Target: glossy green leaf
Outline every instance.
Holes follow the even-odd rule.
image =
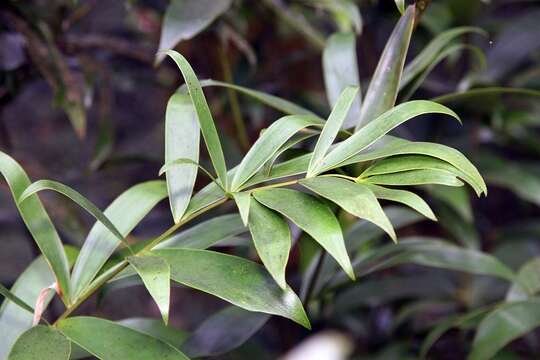
[[[337,145],[325,158],[321,167],[321,171],[323,171],[337,167],[375,142],[397,126],[417,116],[425,114],[445,114],[459,120],[458,116],[448,108],[433,102],[421,100],[416,100],[401,104],[389,110],[364,126],[353,135],[346,140]]]
[[[159,46],[159,51],[169,50],[175,47],[180,41],[190,39],[206,28],[220,15],[230,7],[232,0],[171,0],[166,10],[162,26],[160,41]],[[157,60],[160,62],[165,55],[158,53]]]
[[[224,188],[228,189],[227,178],[227,172],[225,160],[219,137],[209,108],[200,84],[192,68],[184,56],[175,51],[170,50],[166,52],[175,62],[179,68],[185,80],[191,100],[196,111],[201,131],[213,165],[220,181]]]
[[[386,188],[384,187],[371,184],[365,184],[373,193],[377,199],[379,199],[397,202],[410,207],[426,217],[434,221],[438,220],[429,206],[421,197],[414,193],[409,191],[403,190]]]
[[[19,205],[18,200],[23,192],[30,184],[30,180],[25,172],[19,164],[13,159],[4,153],[0,151],[0,171],[5,178],[17,207],[22,218],[40,250],[47,260],[55,275],[56,281],[61,289],[64,301],[68,303],[71,296],[69,281],[69,276],[68,261],[61,241],[57,232],[41,202],[37,195],[33,195],[23,203]]]
[[[359,179],[360,182],[365,182],[373,184],[382,185],[404,186],[419,185],[433,184],[451,186],[462,186],[465,184],[457,178],[454,174],[443,170],[422,169],[420,170],[413,170],[387,174],[371,176],[363,179]]]
[[[310,325],[302,305],[296,294],[289,287],[285,292],[280,288],[262,266],[250,261],[237,257],[207,250],[181,249],[163,249],[151,251],[156,255],[163,257],[171,265],[171,279],[186,286],[206,292],[247,310],[260,312],[282,316],[290,319],[309,329]]]
[[[254,144],[236,169],[232,182],[232,190],[236,191],[266,163],[279,149],[290,138],[299,131],[310,126],[321,126],[323,125],[318,118],[308,115],[290,115],[279,119],[268,128]]]
[[[155,247],[160,249],[167,248],[180,248],[205,249],[214,245],[221,241],[223,241],[247,232],[248,230],[243,224],[241,218],[238,214],[229,214],[214,217],[210,219],[172,236]]]
[[[7,359],[10,360],[69,360],[71,351],[71,344],[69,340],[57,330],[52,327],[41,325],[37,325],[24,333],[18,338],[11,351]]]
[[[0,285],[0,295],[2,295],[6,300],[11,302],[17,305],[21,308],[27,311],[32,314],[34,313],[34,309],[23,300],[13,293],[1,284]]]
[[[77,204],[90,214],[113,234],[119,241],[123,241],[124,239],[122,235],[102,211],[90,201],[78,192],[68,186],[52,180],[39,180],[29,185],[20,197],[18,202],[22,203],[31,196],[43,190],[53,190],[67,197]]]
[[[91,317],[73,317],[59,321],[58,326],[59,330],[68,338],[75,343],[101,360],[113,360],[122,359],[139,360],[172,359],[170,360],[188,359],[184,354],[167,343],[145,334],[107,320]]]
[[[349,276],[354,280],[354,274],[351,266],[349,257],[346,250],[340,225],[334,214],[328,207],[313,196],[295,190],[278,188],[252,192],[255,199],[264,205],[280,213],[288,218],[317,241],[340,265]]]
[[[517,280],[510,288],[506,296],[506,301],[517,301],[524,300],[537,294],[540,290],[540,257],[535,257],[522,265],[517,274]]]
[[[324,49],[322,58],[323,72],[326,92],[326,96],[331,107],[334,108],[342,91],[348,86],[360,87],[357,62],[355,34],[351,33],[337,33],[330,36]],[[341,127],[346,128],[354,126],[359,117],[361,106],[361,95],[360,93],[355,96],[349,112],[346,116]]]
[[[390,37],[387,42],[375,71],[372,77],[364,99],[359,119],[356,126],[357,131],[370,122],[376,119],[381,115],[391,109],[394,105],[396,100],[403,69],[413,29],[413,25],[415,17],[415,6],[409,6],[395,27]]]
[[[135,185],[124,192],[114,200],[104,212],[104,214],[116,227],[125,238],[135,227],[152,209],[157,203],[167,197],[167,189],[164,181],[149,181]],[[118,246],[120,242],[105,226],[98,222],[91,229],[84,243],[73,270],[72,277],[72,283],[75,295],[80,294],[83,289],[91,282],[104,264]]]
[[[173,346],[178,349],[180,349],[182,345],[189,336],[189,332],[182,331],[165,324],[161,320],[152,318],[144,318],[137,317],[133,318],[127,318],[116,322],[121,325],[143,333],[163,341]]]
[[[160,258],[155,256],[132,256],[127,259],[140,276],[145,286],[156,303],[159,309],[165,324],[168,324],[170,300],[170,268],[167,262]]]
[[[308,115],[317,116],[315,113],[287,100],[278,97],[273,95],[241,86],[220,81],[208,79],[209,80],[201,80],[201,87],[224,87],[228,89],[231,89],[240,93],[251,97],[266,105],[271,107],[286,114],[293,115]]]
[[[260,258],[268,271],[280,287],[285,290],[288,287],[285,279],[285,271],[291,247],[291,236],[288,224],[285,221],[280,215],[262,205],[255,200],[251,200],[250,208],[249,229],[252,236],[255,247]]]
[[[392,225],[385,214],[372,191],[366,186],[362,184],[358,184],[342,178],[332,177],[318,177],[301,180],[300,184],[319,195],[333,201],[346,211],[355,216],[369,221],[380,227],[395,241],[397,241],[396,235]]]
[[[250,212],[251,194],[248,192],[239,192],[237,193],[233,193],[233,197],[237,206],[244,226],[247,226]]]
[[[165,118],[165,162],[166,164],[176,159],[182,158],[189,159],[196,163],[199,161],[199,151],[200,129],[195,110],[189,96],[178,94],[173,94],[168,102]],[[197,175],[197,167],[187,164],[179,164],[167,171],[166,177],[169,200],[174,221],[177,222],[181,219],[189,203]]]
[[[246,311],[235,306],[229,306],[207,318],[202,324],[200,324],[191,336],[186,341],[182,349],[188,356],[196,358],[221,355],[239,347],[255,334],[268,320],[270,316],[267,314]]]
[[[316,172],[339,132],[358,92],[358,88],[347,86],[343,91],[337,100],[329,117],[322,130],[314,149],[312,157],[308,168],[307,177],[313,176]]]
[[[536,298],[524,301],[505,304],[498,307],[487,315],[481,322],[475,336],[471,353],[469,355],[469,360],[477,360],[490,359],[507,344],[540,326],[540,299]]]
[[[451,42],[458,37],[466,34],[475,33],[483,35],[487,35],[485,31],[476,27],[457,27],[445,31],[436,36],[412,61],[405,66],[400,85],[400,89],[402,89],[432,64],[437,62],[437,58]]]

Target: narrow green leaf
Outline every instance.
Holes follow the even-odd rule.
[[[71,344],[69,340],[57,330],[52,327],[42,325],[38,325],[30,329],[21,335],[13,347],[7,359],[10,360],[69,360],[71,351]]]
[[[171,265],[171,278],[175,281],[187,286],[206,292],[247,310],[260,312],[282,316],[290,319],[309,329],[311,327],[298,296],[289,287],[284,291],[279,287],[262,266],[241,258],[212,251],[187,249],[162,249],[151,252],[162,257]]]
[[[362,184],[358,184],[341,178],[333,177],[317,177],[315,178],[301,180],[300,184],[305,187],[321,196],[333,201],[346,211],[353,215],[371,222],[380,227],[391,237],[393,241],[397,241],[394,229],[372,191],[366,186]]]
[[[315,146],[311,160],[308,168],[307,177],[313,176],[337,136],[358,92],[358,87],[353,87],[347,86],[343,91],[337,100],[329,117],[323,128],[318,140]]]
[[[133,266],[143,281],[145,286],[156,303],[161,313],[164,323],[167,324],[169,316],[170,296],[170,268],[167,262],[161,258],[154,256],[132,256],[128,258],[129,263]]]
[[[225,200],[227,197],[226,193],[223,190],[216,182],[211,182],[206,186],[195,194],[192,198],[184,215],[184,219],[189,217],[206,207],[221,201]]]
[[[200,84],[192,68],[184,56],[170,49],[167,53],[175,62],[179,68],[185,80],[191,100],[196,111],[201,131],[203,135],[212,163],[220,181],[224,188],[228,190],[227,177],[227,172],[226,165],[220,140],[209,108]]]
[[[251,193],[247,192],[236,192],[238,193],[233,193],[233,197],[235,201],[239,211],[244,226],[247,226],[250,212]]]
[[[215,177],[205,168],[196,162],[191,159],[187,158],[178,158],[164,164],[160,169],[158,173],[159,177],[163,174],[168,172],[172,169],[178,167],[178,165],[189,165],[196,168],[200,169],[210,179],[224,192],[225,191]],[[189,201],[191,197],[191,192],[189,197],[187,207],[189,206]]]
[[[253,176],[257,176],[257,174],[261,174],[265,176],[269,176],[277,159],[284,153],[289,150],[296,145],[312,137],[320,135],[317,131],[308,132],[302,132],[297,134],[292,137],[283,145],[279,149],[265,164],[261,170]],[[251,182],[249,179],[247,183]]]
[[[168,101],[165,119],[165,162],[166,164],[176,159],[182,158],[192,160],[196,165],[199,160],[199,151],[200,129],[195,110],[189,96],[174,93]],[[179,164],[167,171],[166,178],[170,204],[173,217],[175,223],[179,222],[183,215],[189,203],[193,190],[197,175],[197,167],[187,164]]]
[[[288,224],[285,221],[280,215],[265,207],[255,200],[252,200],[250,207],[249,229],[258,254],[266,268],[280,287],[285,290],[287,287],[285,276],[285,271],[291,247],[291,236]]]
[[[162,26],[159,47],[159,51],[157,57],[157,63],[163,59],[164,55],[160,52],[174,48],[180,41],[190,39],[206,28],[220,15],[230,7],[232,0],[171,0],[166,10]]]
[[[167,191],[165,181],[149,181],[135,185],[124,192],[112,202],[104,212],[104,214],[116,227],[125,238],[133,229],[150,211],[155,205],[167,196]],[[72,284],[75,295],[78,295],[94,278],[104,264],[121,242],[104,226],[99,222],[93,226],[88,235],[78,257],[72,273]]]
[[[463,186],[464,184],[456,176],[449,172],[441,170],[422,169],[424,170],[413,170],[387,174],[371,176],[364,179],[359,179],[358,181],[365,182],[373,184],[382,185],[405,186],[433,184],[451,186]]]
[[[187,340],[181,349],[189,356],[195,358],[215,356],[223,354],[233,350],[239,347],[256,333],[268,320],[270,316],[267,314],[246,311],[235,306],[229,306],[212,315],[199,325],[192,335]]]
[[[405,12],[405,0],[395,0],[395,3],[401,15],[403,15]]]
[[[471,353],[469,355],[469,360],[479,360],[490,359],[507,344],[540,326],[540,299],[536,298],[524,301],[508,303],[498,307],[486,316],[481,322],[475,336]]]
[[[0,285],[0,294],[8,300],[19,306],[21,308],[27,311],[32,314],[34,313],[34,309],[23,300],[13,293],[1,284]]]
[[[429,206],[421,197],[414,193],[409,191],[396,189],[391,189],[371,184],[364,184],[372,191],[376,198],[384,200],[392,201],[400,203],[410,207],[426,217],[434,221],[438,220]]]
[[[165,324],[161,320],[152,318],[144,318],[136,317],[134,318],[127,318],[116,322],[119,323],[118,324],[151,336],[169,344],[180,350],[182,345],[189,336],[189,332],[182,331]]]
[[[425,70],[438,61],[436,60],[442,51],[455,39],[460,36],[470,33],[475,33],[483,35],[487,35],[485,31],[476,27],[457,27],[444,31],[431,40],[427,46],[409,63],[404,68],[400,85],[400,89],[402,89]]]
[[[364,126],[352,136],[335,147],[325,158],[321,167],[321,172],[338,166],[346,161],[367,147],[375,142],[390,131],[401,124],[419,115],[434,113],[445,114],[455,118],[459,121],[459,117],[450,109],[439,104],[433,102],[422,100],[416,100],[404,103],[392,108]]]
[[[29,185],[20,197],[18,202],[22,203],[31,196],[43,190],[53,190],[67,197],[85,210],[110,231],[119,241],[125,241],[122,235],[102,211],[90,201],[78,192],[68,186],[58,182],[50,180],[39,180]]]
[[[335,33],[329,38],[323,52],[322,61],[326,94],[330,107],[334,108],[342,91],[348,86],[360,87],[357,62],[355,34],[351,33]],[[360,113],[361,105],[361,93],[354,97],[354,101],[349,112],[346,116],[343,122],[343,128],[349,128],[355,125]]]
[[[389,110],[394,106],[399,88],[400,81],[409,45],[413,29],[413,25],[415,17],[415,6],[411,5],[407,9],[396,25],[388,41],[382,54],[365,96],[360,115],[356,128],[357,131],[370,122]]]
[[[522,265],[518,272],[516,281],[509,289],[506,296],[506,301],[517,301],[524,300],[537,294],[540,292],[540,257],[535,257]]]
[[[470,195],[466,187],[438,187],[434,186],[427,189],[430,195],[434,198],[442,202],[452,209],[461,219],[472,224],[473,220],[473,215],[470,200]]]
[[[69,283],[69,276],[68,261],[61,241],[57,232],[41,202],[37,195],[32,196],[22,204],[18,204],[18,200],[26,188],[30,185],[30,181],[27,175],[20,165],[13,159],[5,153],[0,152],[0,171],[6,180],[18,209],[20,214],[28,229],[32,235],[42,254],[44,255],[53,271],[56,279],[51,282],[57,281],[60,289],[61,289],[64,302],[68,302],[71,297],[71,293]]]
[[[286,114],[293,115],[307,115],[318,116],[311,111],[299,106],[294,103],[270,94],[248,88],[216,80],[209,79],[207,80],[201,80],[201,87],[223,87],[234,90],[240,93],[251,97],[266,105],[271,107]]]
[[[237,168],[234,175],[231,186],[233,191],[237,190],[259,170],[263,167],[263,166],[279,149],[290,138],[299,131],[307,127],[314,126],[322,126],[323,124],[318,118],[307,115],[290,115],[279,119],[268,128],[255,143],[243,159]]]
[[[59,330],[69,339],[101,360],[115,360],[119,359],[142,360],[153,360],[157,359],[170,360],[189,359],[182,353],[167,343],[145,334],[107,320],[90,317],[74,317],[62,320],[58,324]]]
[[[432,99],[431,100],[436,102],[445,104],[450,103],[457,103],[465,101],[477,101],[483,97],[497,95],[509,94],[536,97],[540,97],[540,91],[531,89],[521,88],[497,87],[486,87],[482,88],[478,88],[442,95]]]
[[[247,232],[248,230],[243,224],[241,218],[238,214],[229,214],[215,217],[194,226],[184,231],[174,235],[156,246],[156,248],[162,249],[167,248],[180,248],[205,249],[214,245],[221,241],[229,239]]]
[[[264,205],[280,213],[288,218],[317,241],[341,266],[351,279],[354,279],[354,273],[346,250],[340,225],[335,216],[330,209],[316,198],[305,193],[289,189],[276,188],[252,192],[255,199]]]

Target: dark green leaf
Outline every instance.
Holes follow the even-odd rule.
[[[151,336],[169,344],[179,349],[188,337],[189,333],[177,329],[170,326],[166,326],[162,320],[150,318],[128,318],[116,322],[121,325]]]
[[[71,351],[71,342],[57,330],[52,327],[42,325],[38,325],[28,330],[19,337],[13,347],[7,359],[10,360],[69,360]]]
[[[371,184],[365,184],[373,193],[377,199],[392,201],[400,203],[410,207],[426,217],[434,221],[437,221],[436,217],[431,209],[427,203],[419,196],[412,192],[404,190],[395,189],[391,189]]]

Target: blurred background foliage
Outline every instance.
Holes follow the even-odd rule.
[[[442,142],[460,149],[476,164],[489,185],[489,196],[478,199],[463,188],[424,188],[440,221],[432,224],[398,208],[386,208],[400,238],[441,237],[463,247],[490,253],[523,277],[530,288],[525,291],[498,279],[408,264],[373,272],[369,267],[356,283],[339,283],[326,262],[318,261],[317,250],[309,240],[300,239],[292,253],[287,275],[297,289],[316,267],[323,268],[317,282],[300,293],[318,294],[317,300],[306,305],[315,327],[311,333],[286,320],[247,313],[201,293],[178,287],[172,289],[171,326],[186,332],[188,354],[226,359],[271,359],[283,354],[287,360],[309,358],[310,351],[334,351],[335,358],[382,359],[413,359],[428,351],[427,357],[435,359],[464,359],[470,351],[475,329],[484,315],[498,302],[522,300],[540,291],[540,171],[538,129],[540,122],[540,1],[530,0],[437,0],[417,2],[422,11],[410,42],[409,61],[435,37],[457,26],[476,26],[487,33],[464,33],[458,41],[474,51],[458,51],[453,40],[435,54],[447,53],[435,62],[431,73],[420,74],[400,95],[398,102],[407,98],[434,99],[450,106],[464,120],[463,128],[449,122],[413,122],[395,132],[406,139]],[[199,77],[230,82],[283,97],[326,117],[329,113],[321,58],[327,38],[336,31],[355,32],[359,80],[364,92],[391,31],[400,15],[393,0],[261,0],[34,1],[4,1],[0,6],[0,148],[19,160],[32,178],[53,178],[76,188],[103,208],[127,186],[154,178],[163,162],[164,113],[167,99],[182,83],[172,63],[155,52],[174,47],[188,58]],[[239,161],[263,129],[278,117],[278,112],[223,88],[205,88],[230,163]],[[0,282],[10,286],[39,252],[18,216],[6,186],[2,184],[0,211],[2,234],[0,258]],[[117,320],[145,323],[149,328],[155,323],[140,318],[160,317],[143,287],[121,282],[107,288],[81,310]],[[65,242],[79,247],[93,221],[63,197],[43,195],[43,199]],[[360,263],[364,253],[389,239],[363,221],[351,224],[346,238]],[[532,331],[504,348],[497,359],[532,359],[540,357],[540,333]],[[148,239],[170,224],[168,204],[161,204],[137,227],[133,238]],[[244,234],[232,234],[223,245],[242,244]],[[540,317],[540,308],[530,299],[531,316]],[[54,319],[62,309],[58,303],[47,310]],[[239,247],[241,254],[255,258],[254,249]],[[495,320],[485,326],[508,326]],[[199,179],[196,188],[206,185]]]

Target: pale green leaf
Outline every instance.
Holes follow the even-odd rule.
[[[251,200],[250,208],[249,229],[253,239],[254,244],[258,254],[266,268],[280,287],[285,290],[287,287],[285,276],[285,271],[291,247],[291,235],[288,225],[282,217],[274,211],[267,208],[255,200]]]
[[[429,206],[421,197],[414,193],[409,191],[403,190],[386,188],[384,187],[371,184],[365,184],[373,193],[377,199],[379,199],[397,202],[410,207],[426,217],[434,221],[438,220]]]
[[[422,100],[416,100],[401,104],[392,108],[364,126],[353,135],[346,140],[337,145],[325,158],[321,167],[321,172],[336,167],[340,165],[372,144],[396,127],[405,122],[417,116],[425,114],[445,114],[459,120],[458,116],[450,109],[439,104],[433,102]]]
[[[278,188],[252,192],[255,199],[264,205],[280,213],[288,218],[317,241],[340,265],[349,276],[354,280],[354,275],[344,243],[342,231],[339,223],[335,216],[328,207],[313,196],[295,190]]]
[[[229,306],[212,315],[201,324],[197,328],[193,333],[186,341],[182,349],[188,356],[196,358],[221,355],[239,347],[255,334],[269,319],[269,314],[250,312],[235,306]]]
[[[135,185],[124,192],[111,203],[108,208],[104,211],[104,215],[112,222],[124,237],[128,235],[143,218],[151,211],[153,207],[167,196],[167,191],[165,181],[149,181]],[[72,284],[75,296],[80,294],[83,289],[91,282],[104,264],[118,246],[120,242],[105,226],[98,222],[91,229],[84,243],[73,270],[72,277]]]
[[[30,181],[27,175],[20,165],[13,159],[5,153],[0,152],[0,171],[5,178],[17,207],[22,218],[33,237],[41,252],[47,260],[55,275],[56,281],[62,292],[64,301],[68,302],[71,297],[71,293],[69,281],[69,276],[68,261],[61,241],[57,232],[41,202],[37,195],[33,195],[23,203],[19,205],[18,200],[26,188],[30,185]]]
[[[531,299],[519,302],[514,302],[501,305],[487,315],[481,322],[475,336],[471,353],[469,355],[470,360],[485,360],[490,359],[505,346],[513,340],[523,336],[532,331],[540,325],[540,299],[536,298]]]
[[[340,95],[345,88],[350,85],[360,87],[357,62],[355,34],[351,33],[337,33],[330,36],[324,49],[322,58],[323,72],[326,92],[326,96],[331,107],[334,107]],[[343,123],[343,128],[349,128],[355,125],[360,113],[361,105],[361,94],[359,93],[355,98],[350,110]]]
[[[116,360],[120,359],[141,360],[173,360],[188,359],[184,354],[167,343],[148,335],[117,324],[108,320],[91,317],[72,317],[58,322],[58,328],[69,339],[99,359],[104,360]]]
[[[247,226],[250,212],[251,193],[247,192],[239,192],[237,193],[233,193],[233,197],[237,206],[244,226]]]
[[[237,257],[207,250],[181,249],[163,249],[151,251],[156,255],[163,257],[171,265],[171,279],[186,286],[206,292],[247,310],[260,312],[282,316],[290,319],[309,329],[310,325],[300,300],[289,286],[285,292],[280,288],[262,266],[250,261]]]
[[[57,330],[52,327],[42,325],[38,325],[28,330],[19,337],[13,347],[7,359],[10,360],[69,360],[71,351],[71,344],[69,340]]]
[[[391,224],[372,191],[367,186],[344,179],[335,177],[317,177],[308,179],[301,180],[300,184],[305,187],[321,196],[326,198],[334,202],[346,211],[355,216],[369,221],[380,227],[395,241],[397,241],[395,232]]]
[[[394,105],[396,100],[403,69],[413,29],[413,25],[415,17],[415,6],[409,6],[395,27],[387,42],[371,80],[365,96],[358,121],[356,125],[357,131],[370,122],[376,119],[382,114],[391,109]]]
[[[183,158],[190,160],[197,164],[199,160],[199,151],[200,129],[195,110],[189,96],[174,93],[168,101],[165,119],[165,163],[168,163],[176,159]],[[167,171],[166,177],[169,200],[174,221],[177,222],[181,219],[189,203],[197,175],[197,168],[188,164],[179,164]]]
[[[34,309],[23,300],[18,297],[18,296],[14,294],[8,289],[1,284],[0,285],[0,295],[1,295],[7,300],[5,301],[9,301],[13,303],[32,314],[34,313]]]
[[[196,111],[201,131],[213,165],[220,181],[224,188],[228,189],[227,178],[227,172],[225,160],[219,137],[211,113],[200,84],[192,68],[184,56],[175,51],[170,50],[166,53],[174,60],[181,72],[187,85],[188,90],[191,100]]]
[[[159,309],[165,324],[168,324],[170,300],[170,268],[167,262],[160,258],[155,256],[131,256],[127,259],[140,276],[148,291],[156,303]]]
[[[151,336],[167,343],[181,350],[181,346],[189,336],[189,332],[182,331],[165,324],[161,320],[152,318],[144,318],[137,317],[133,318],[127,318],[116,322],[121,325]]]
[[[405,12],[405,0],[395,0],[395,3],[401,15],[403,15]]]
[[[314,149],[312,157],[308,168],[307,177],[313,176],[316,172],[339,132],[357,94],[359,89],[355,87],[346,86],[337,100],[329,117],[322,130]]]
[[[296,133],[305,128],[312,126],[322,126],[323,124],[318,118],[308,115],[290,115],[279,119],[268,128],[254,144],[236,169],[231,186],[233,191],[237,190],[259,170],[263,167],[263,166],[279,149],[283,145]]]
[[[381,175],[377,175],[357,180],[360,182],[365,182],[373,184],[382,185],[403,186],[422,185],[432,184],[450,186],[462,186],[465,184],[457,178],[454,174],[443,170],[422,169],[420,170],[413,170]]]

